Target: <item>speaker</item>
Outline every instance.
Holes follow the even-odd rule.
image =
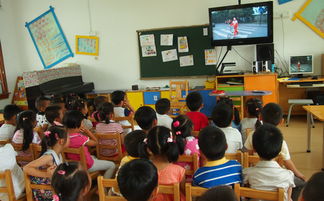
[[[262,61],[262,71],[265,72],[270,72],[270,70],[272,66],[272,65],[271,61]]]
[[[253,61],[252,68],[252,72],[254,73],[258,73],[262,71],[262,62],[260,61]]]
[[[272,43],[268,43],[270,44],[260,44],[256,45],[256,60],[259,61],[266,61],[270,60],[274,65],[274,44]]]

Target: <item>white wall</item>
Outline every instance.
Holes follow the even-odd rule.
[[[100,39],[100,56],[96,59],[91,56],[78,55],[65,61],[65,63],[77,62],[82,66],[84,80],[94,82],[97,89],[129,89],[132,84],[140,84],[140,86],[164,86],[169,80],[140,80],[138,47],[136,35],[136,30],[143,29],[204,24],[208,23],[208,8],[227,5],[236,4],[237,0],[165,0],[161,1],[151,0],[89,0],[92,14],[93,30],[97,32]],[[34,46],[24,25],[26,21],[30,21],[48,9],[50,5],[54,6],[61,25],[73,50],[75,46],[75,34],[89,34],[88,0],[1,0],[5,2],[0,12],[0,36],[4,41],[6,58],[6,70],[10,67],[20,69],[18,65],[25,71],[42,69],[41,63]],[[275,19],[274,24],[274,39],[275,47],[280,55],[287,60],[289,54],[300,54],[311,53],[315,55],[315,74],[320,74],[320,54],[324,53],[324,40],[299,21],[293,22],[289,19]],[[281,12],[289,10],[293,12],[297,11],[305,1],[298,0],[279,6],[276,0],[274,0],[274,12]],[[250,61],[254,60],[254,46],[234,47],[243,57]],[[240,58],[233,50],[224,61],[234,61],[240,66],[250,69],[250,64]],[[205,78],[190,80],[190,86],[202,85]],[[2,26],[7,27],[14,27],[17,35],[11,31],[2,34]],[[14,10],[13,16],[7,15],[8,20],[1,20],[4,13],[9,13]],[[261,0],[242,0],[242,3],[259,2]],[[9,59],[14,57],[19,53],[18,61]],[[277,66],[281,66],[277,60]],[[282,22],[285,28],[282,29]]]

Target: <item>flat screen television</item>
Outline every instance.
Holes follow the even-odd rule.
[[[241,45],[248,44],[269,43],[273,43],[273,1],[268,2],[254,3],[221,7],[209,8],[210,32],[213,47],[214,46],[222,46]]]
[[[313,72],[313,55],[309,54],[309,55],[291,56],[290,55],[289,64],[289,74],[300,74],[298,75],[305,74],[312,74]]]

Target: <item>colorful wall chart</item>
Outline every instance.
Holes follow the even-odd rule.
[[[35,19],[30,22],[26,22],[26,26],[31,36],[33,42],[40,57],[42,63],[45,69],[48,69],[70,57],[73,57],[73,54],[64,34],[55,14],[53,6],[50,9]]]
[[[300,10],[296,13],[295,14],[292,20],[296,20],[297,18],[307,25],[308,26],[323,38],[324,38],[324,1],[322,0],[307,0]]]
[[[95,36],[83,36],[77,35],[76,38],[76,54],[80,54],[98,56],[99,54],[99,38]]]

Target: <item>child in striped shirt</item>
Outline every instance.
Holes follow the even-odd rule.
[[[226,139],[223,131],[216,127],[211,126],[207,126],[199,133],[198,142],[202,154],[207,160],[206,164],[195,172],[193,179],[193,185],[202,187],[206,188],[210,188],[215,186],[226,185],[232,185],[236,183],[241,183],[242,179],[242,168],[241,164],[236,161],[232,160],[228,160],[224,157],[227,146]]]

